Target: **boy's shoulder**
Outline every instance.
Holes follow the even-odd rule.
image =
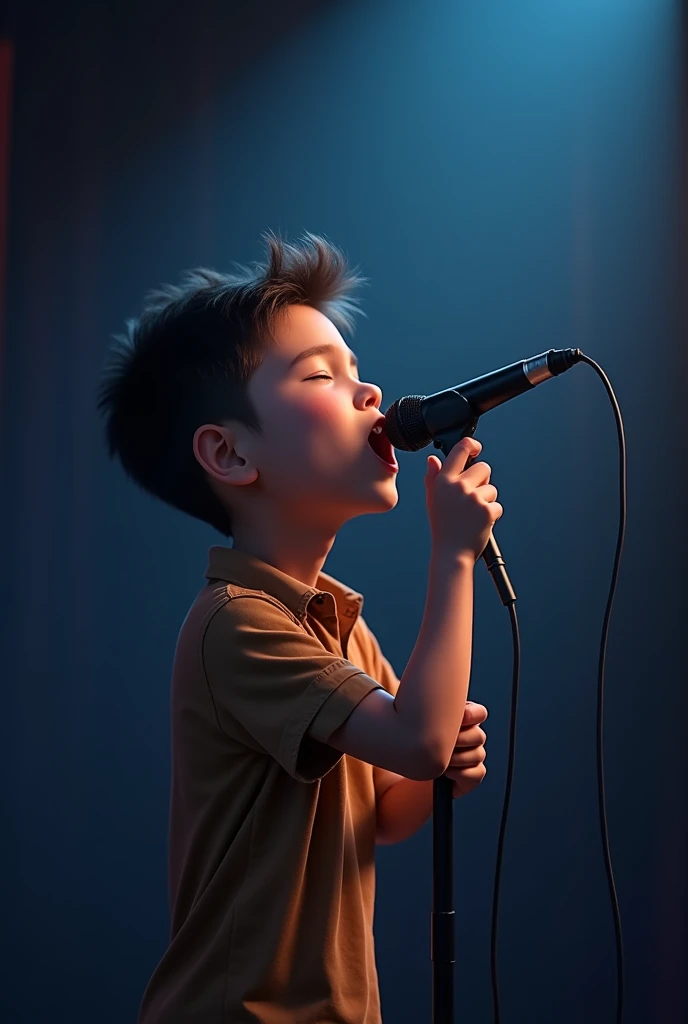
[[[378,640],[362,615],[363,595],[327,572],[320,572],[315,587],[308,586],[255,558],[233,548],[215,546],[210,548],[205,576],[207,583],[196,596],[183,624],[180,639],[196,647],[219,646],[225,650],[237,647],[265,649],[272,642],[300,651],[307,649],[300,641],[294,646],[298,634],[312,651],[317,642],[313,627],[314,618],[324,622],[333,614],[339,619],[340,640],[348,649],[349,657],[363,663],[367,672],[384,660]]]
[[[372,688],[383,687],[395,694],[397,682],[360,612],[363,597],[326,573],[318,577],[316,587],[309,587],[263,564],[246,568],[245,556],[229,559],[223,548],[220,557],[211,550],[206,585],[197,596],[181,631],[177,645],[173,686],[179,733],[199,722],[204,726],[215,723],[234,742],[268,751],[293,777],[304,778],[299,754],[304,736],[323,744]]]

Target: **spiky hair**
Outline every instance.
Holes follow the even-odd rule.
[[[146,492],[232,536],[231,513],[217,497],[193,451],[193,438],[198,425],[236,420],[260,435],[263,428],[246,386],[262,360],[277,317],[291,304],[306,304],[319,310],[345,334],[354,331],[354,317],[362,311],[350,293],[365,280],[354,270],[350,270],[341,251],[323,237],[306,232],[298,243],[290,244],[268,231],[264,236],[268,259],[251,267],[235,265],[235,273],[223,274],[203,266],[186,272],[179,285],[166,285],[148,293],[140,318],[126,321],[126,333],[116,336],[100,381],[97,406],[105,418],[106,444],[111,457],[118,457],[127,475]]]

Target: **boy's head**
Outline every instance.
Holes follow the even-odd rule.
[[[189,272],[179,287],[168,286],[150,294],[141,318],[127,322],[127,334],[118,338],[100,387],[99,408],[105,415],[109,454],[118,456],[127,474],[146,491],[237,539],[255,523],[281,522],[334,531],[354,515],[391,509],[398,502],[394,472],[385,468],[368,444],[369,433],[380,418],[381,390],[359,379],[356,364],[340,331],[351,332],[358,307],[349,294],[363,280],[348,269],[341,253],[323,238],[307,233],[302,242],[291,246],[268,233],[268,262],[227,276],[202,268]],[[333,348],[296,361],[306,350],[324,344]]]

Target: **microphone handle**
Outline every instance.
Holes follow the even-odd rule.
[[[516,595],[506,570],[505,562],[500,549],[494,537],[494,531],[492,531],[481,556],[494,582],[501,600],[504,606],[515,603]],[[466,469],[474,463],[475,456],[467,459]]]
[[[481,555],[494,582],[501,600],[504,606],[516,603],[516,594],[507,574],[504,559],[492,531],[485,547]],[[473,424],[463,431],[460,436],[436,439],[435,444],[446,456],[451,449],[460,439],[474,433],[477,417]],[[469,457],[466,463],[466,469],[474,463],[476,457]]]
[[[486,546],[481,555],[494,582],[501,600],[504,606],[515,603],[516,595],[507,573],[504,559],[492,532]]]

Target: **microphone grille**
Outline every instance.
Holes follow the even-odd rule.
[[[423,418],[421,408],[426,396],[413,395],[404,397],[396,401],[385,413],[385,431],[391,443],[396,449],[404,451],[417,451],[428,445],[432,439]]]

